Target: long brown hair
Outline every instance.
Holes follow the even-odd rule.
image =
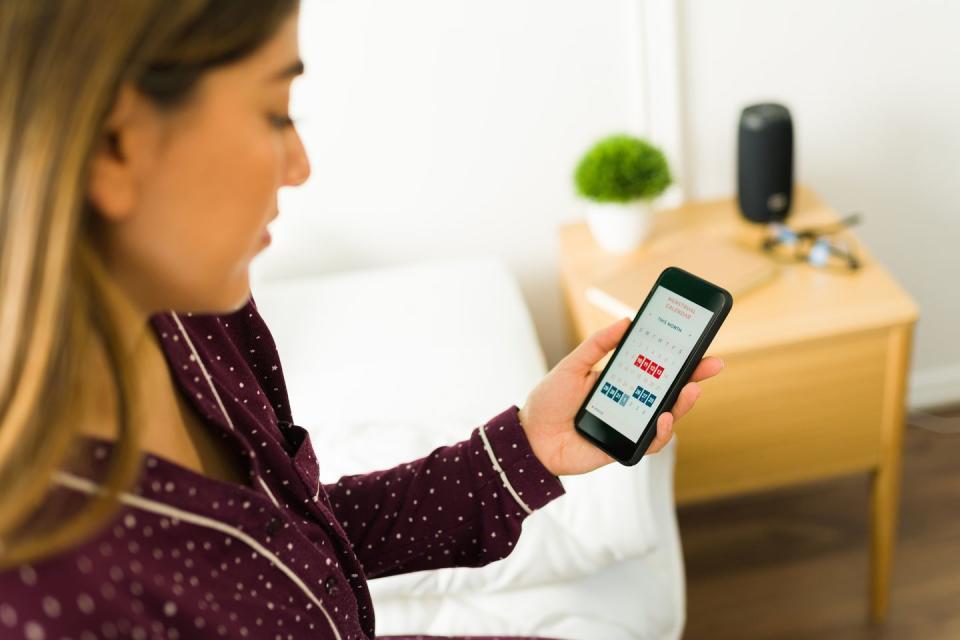
[[[26,562],[72,545],[102,526],[117,508],[114,492],[128,488],[139,474],[141,430],[132,372],[136,364],[126,359],[114,321],[103,309],[105,271],[95,244],[96,213],[86,196],[90,159],[121,86],[130,83],[164,109],[182,107],[205,71],[244,58],[265,42],[298,4],[295,0],[4,0],[0,2],[0,567]],[[105,492],[58,526],[23,534],[32,510],[49,494],[52,475],[65,463],[78,434],[76,421],[71,419],[84,381],[78,355],[87,340],[102,340],[118,394],[118,434],[103,481]]]

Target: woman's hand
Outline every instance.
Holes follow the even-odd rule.
[[[589,472],[616,460],[581,436],[574,428],[573,419],[601,372],[592,369],[605,355],[617,346],[631,323],[631,318],[624,318],[594,333],[559,362],[530,393],[519,413],[519,418],[534,453],[542,464],[554,475],[573,475]],[[702,392],[698,382],[718,374],[725,364],[716,357],[705,357],[699,364],[688,382],[681,391],[671,411],[662,413],[657,421],[657,434],[646,453],[655,453],[664,447],[670,440],[674,423],[691,409]]]

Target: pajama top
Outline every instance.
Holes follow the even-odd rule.
[[[277,348],[252,296],[241,310],[226,315],[162,313],[150,317],[178,389],[191,402],[210,429],[239,454],[246,467],[249,485],[216,480],[157,455],[145,454],[139,480],[121,499],[121,508],[107,526],[77,546],[37,562],[0,572],[0,638],[47,640],[222,638],[359,640],[375,638],[375,614],[367,586],[368,579],[437,568],[482,566],[509,555],[521,532],[521,523],[531,512],[566,493],[558,477],[550,473],[533,454],[513,405],[472,431],[468,438],[391,468],[342,477],[335,483],[323,484],[308,432],[293,422]],[[87,498],[97,490],[97,476],[70,471],[58,473],[52,494]],[[112,443],[86,436],[79,445],[89,449],[92,471],[103,468]]]

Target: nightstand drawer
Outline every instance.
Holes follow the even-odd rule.
[[[880,456],[882,409],[887,352],[890,347],[889,330],[876,330],[727,356],[724,374],[704,383],[704,394],[693,411],[678,424],[677,435],[679,442],[676,476],[677,501],[683,502],[767,488],[877,467]]]

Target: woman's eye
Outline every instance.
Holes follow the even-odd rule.
[[[289,115],[285,114],[280,115],[272,114],[269,117],[271,125],[278,129],[282,129],[293,126],[295,122]]]

